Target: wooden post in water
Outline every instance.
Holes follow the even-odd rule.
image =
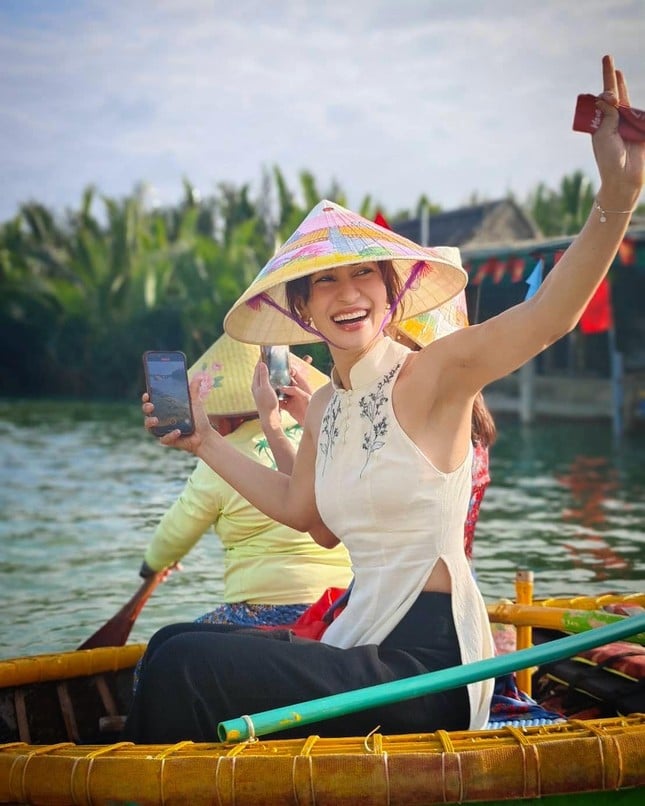
[[[612,428],[614,437],[618,438],[622,436],[624,432],[623,410],[624,408],[624,377],[623,358],[622,353],[618,351],[617,347],[615,329],[612,324],[608,332],[611,378],[612,400]]]
[[[516,573],[515,582],[516,598],[517,604],[524,605],[531,605],[533,600],[533,592],[534,576],[532,571],[526,570],[518,570]],[[517,684],[518,688],[529,696],[532,696],[532,684],[531,680],[532,672],[532,668],[527,668],[517,671],[516,676]],[[517,644],[517,649],[528,649],[532,644],[532,626],[519,626],[516,628]]]
[[[535,385],[534,381],[535,371],[535,365],[533,359],[521,366],[518,372],[519,386],[519,396],[518,407],[519,419],[522,424],[528,424],[532,423],[534,419],[535,403]]]

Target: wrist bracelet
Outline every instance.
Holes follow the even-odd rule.
[[[632,214],[638,205],[628,210],[605,210],[600,204],[596,196],[594,199],[594,208],[599,211],[600,217],[600,222],[604,224],[607,220],[607,214]]]

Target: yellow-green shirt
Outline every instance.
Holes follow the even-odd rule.
[[[224,602],[246,602],[254,604],[292,604],[314,602],[328,586],[347,587],[352,577],[349,556],[342,544],[332,549],[321,548],[307,533],[300,533],[270,519],[254,507],[200,459],[180,496],[162,518],[145,553],[145,561],[153,570],[160,570],[176,562],[191,549],[211,526],[222,542],[225,552],[224,585]],[[275,468],[275,463],[259,420],[255,419],[244,423],[225,438],[244,454],[266,466]],[[289,422],[284,431],[298,446],[303,430],[287,415]]]

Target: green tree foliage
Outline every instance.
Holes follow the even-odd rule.
[[[578,171],[563,178],[557,191],[551,190],[541,183],[529,197],[527,204],[527,208],[545,236],[569,235],[578,232],[582,227],[591,209],[595,193],[592,183],[582,172]]]
[[[246,187],[238,191],[224,188],[218,197],[202,201],[186,181],[183,200],[174,208],[147,210],[141,188],[125,199],[99,198],[92,187],[85,191],[78,209],[68,212],[61,222],[41,204],[22,205],[16,217],[0,227],[0,332],[5,348],[0,363],[1,388],[11,394],[50,394],[115,398],[138,393],[141,387],[141,353],[146,349],[183,349],[192,361],[222,332],[223,317],[233,302],[254,277],[270,252],[266,236],[266,222],[258,217]]]
[[[221,333],[226,312],[274,252],[322,197],[349,206],[343,190],[334,179],[322,192],[310,171],[298,174],[296,191],[291,190],[277,165],[263,173],[257,194],[247,185],[219,184],[214,194],[204,199],[186,179],[180,203],[169,207],[152,206],[145,186],[137,186],[128,197],[117,199],[101,196],[93,186],[84,190],[78,207],[59,217],[38,201],[22,205],[14,218],[0,225],[0,337],[4,348],[0,356],[0,389],[10,395],[59,395],[104,398],[138,397],[143,385],[140,356],[145,349],[182,349],[192,364]],[[580,172],[564,178],[556,192],[540,184],[525,205],[547,236],[578,231],[593,202],[593,186]],[[425,206],[432,215],[442,209],[423,195],[409,210],[391,211],[367,194],[356,209],[370,219],[379,211],[392,223],[418,216]],[[329,370],[329,355],[325,345],[304,345],[294,349],[301,355],[311,354],[317,367]]]

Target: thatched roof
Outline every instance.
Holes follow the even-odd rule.
[[[535,239],[541,236],[540,230],[518,204],[508,198],[429,215],[427,244],[464,247],[504,242]],[[392,230],[421,245],[423,239],[422,220],[418,218],[392,224]]]

